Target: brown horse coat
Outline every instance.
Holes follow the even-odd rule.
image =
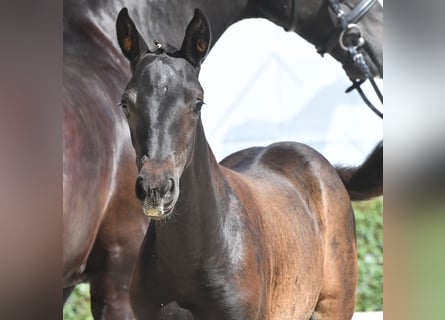
[[[198,9],[187,29],[181,49],[169,51],[161,49],[150,51],[124,8],[119,15],[117,23],[118,37],[121,49],[131,63],[133,74],[122,97],[122,107],[126,116],[137,158],[138,176],[136,180],[136,193],[145,214],[153,218],[143,244],[133,277],[130,294],[133,309],[138,319],[162,318],[163,307],[175,303],[189,311],[171,316],[181,319],[325,319],[351,319],[354,310],[357,267],[354,219],[348,192],[339,174],[352,180],[357,173],[369,167],[367,162],[358,168],[337,170],[322,156],[310,147],[293,142],[284,142],[240,151],[217,163],[208,145],[202,126],[200,112],[203,102],[203,91],[198,80],[199,69],[209,47],[210,33],[208,22]]]

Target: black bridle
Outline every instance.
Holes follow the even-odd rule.
[[[343,34],[347,31],[351,29],[349,26],[357,23],[365,16],[370,9],[378,0],[361,0],[359,4],[347,14],[341,9],[340,4],[338,0],[328,0],[329,6],[333,12],[336,16],[337,21],[335,21],[336,28],[332,34],[328,38],[324,43],[317,47],[317,52],[323,56],[326,53],[330,53],[339,42],[342,41],[341,36]]]
[[[325,42],[317,47],[317,52],[323,56],[326,53],[330,53],[338,43],[343,50],[349,51],[351,58],[361,71],[365,77],[369,80],[383,105],[383,97],[365,60],[362,53],[359,52],[365,42],[360,28],[356,23],[360,21],[378,0],[363,0],[347,14],[341,8],[338,0],[328,0],[329,6],[336,17],[335,25],[335,29]],[[383,114],[369,101],[361,88],[361,84],[366,80],[352,80],[353,84],[346,91],[347,94],[356,88],[363,100],[368,106],[373,111],[383,120]],[[287,31],[296,31],[298,27],[298,16],[297,0],[292,0],[292,18]],[[351,30],[355,30],[360,33],[355,43],[344,44],[344,38]]]

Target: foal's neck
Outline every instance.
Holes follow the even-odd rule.
[[[180,178],[180,195],[171,218],[166,221],[155,222],[156,234],[156,246],[162,255],[171,253],[175,260],[180,258],[202,261],[207,256],[220,252],[221,237],[226,212],[225,207],[229,205],[230,192],[220,171],[219,166],[206,140],[200,120],[196,132],[196,137],[191,161]]]

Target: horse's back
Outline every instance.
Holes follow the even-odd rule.
[[[300,194],[304,194],[310,191],[312,203],[316,200],[322,201],[323,194],[327,192],[334,192],[337,196],[341,196],[343,202],[349,202],[346,190],[335,168],[318,152],[307,145],[295,142],[278,142],[265,147],[255,147],[242,150],[234,153],[222,160],[220,164],[252,180],[264,179],[269,181],[266,185],[275,185],[279,188],[290,184],[293,188],[297,188]]]

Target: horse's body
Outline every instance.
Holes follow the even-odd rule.
[[[134,169],[135,158],[121,112],[115,105],[119,100],[119,94],[131,72],[119,53],[115,39],[114,22],[122,2],[84,1],[69,1],[64,1],[64,133],[63,180],[64,199],[63,208],[64,231],[63,240],[63,275],[64,299],[76,283],[87,281],[91,283],[91,298],[94,318],[120,319],[131,318],[128,300],[128,285],[135,259],[149,221],[141,214],[138,202],[134,195],[134,181],[137,173]],[[145,27],[141,32],[149,41],[157,40],[177,46],[181,43],[183,31],[195,7],[203,8],[211,21],[214,40],[218,39],[227,27],[235,22],[248,17],[264,17],[286,28],[291,18],[290,1],[208,1],[192,0],[176,2],[165,0],[161,1],[125,1],[137,22]],[[299,34],[315,44],[324,40],[332,25],[326,4],[320,1],[298,2],[307,9],[301,11]],[[381,6],[375,6],[362,21],[369,42],[373,47],[372,51],[381,63],[381,40],[378,35],[382,24]],[[349,62],[349,57],[337,48],[332,54],[346,66]],[[357,75],[355,68],[346,68],[352,77]],[[372,69],[376,75],[382,64]],[[378,29],[376,37],[370,30]]]
[[[129,126],[139,172],[135,189],[144,213],[152,218],[149,229],[143,243],[133,277],[130,295],[134,314],[139,319],[164,319],[163,307],[174,302],[191,313],[171,313],[173,319],[351,319],[354,310],[357,275],[357,263],[353,213],[345,181],[352,181],[357,171],[344,169],[338,171],[316,151],[302,144],[286,142],[243,150],[230,156],[218,165],[204,135],[200,114],[203,103],[203,91],[198,80],[200,65],[209,48],[210,30],[206,19],[198,9],[187,29],[181,49],[150,51],[124,8],[119,15],[117,23],[118,40],[122,51],[130,62],[133,74],[123,94],[121,104]],[[361,189],[360,196],[367,193]]]
[[[201,128],[199,130],[193,153],[200,155],[181,176],[181,195],[170,222],[152,222],[141,250],[134,277],[131,294],[135,314],[138,319],[155,319],[162,306],[174,301],[191,312],[195,319],[307,319],[315,312],[313,319],[351,319],[354,310],[357,269],[353,214],[348,195],[334,168],[319,154],[306,146],[293,143],[279,143],[268,147],[242,151],[236,154],[236,159],[227,158],[218,166],[207,145]]]
[[[71,26],[66,26],[64,53],[64,189],[63,282],[65,289],[63,294],[80,281],[88,281],[91,285],[91,298],[93,315],[97,318],[112,316],[116,319],[132,318],[128,299],[128,283],[139,248],[149,220],[142,216],[133,192],[134,155],[121,114],[113,107],[118,99],[116,94],[121,88],[127,70],[124,66],[118,52],[108,39],[92,24],[83,24],[81,33],[69,33]],[[79,58],[79,54],[94,53],[95,54]],[[125,167],[127,174],[121,174]]]

